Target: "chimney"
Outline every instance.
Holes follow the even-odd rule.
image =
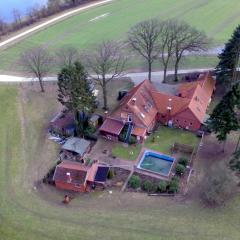
[[[133,99],[132,97],[132,105],[135,105],[136,104],[136,100],[138,100],[134,97]]]
[[[70,172],[68,172],[66,173],[67,177],[67,182],[70,183],[71,183],[72,180]]]

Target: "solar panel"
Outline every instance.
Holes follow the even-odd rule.
[[[96,174],[95,177],[94,181],[99,182],[104,182],[106,181],[109,169],[109,167],[104,167],[106,166],[102,167],[104,166],[99,166]]]

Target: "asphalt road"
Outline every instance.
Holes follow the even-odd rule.
[[[4,83],[10,82],[8,83],[15,82],[28,82],[37,81],[39,80],[35,78],[23,77],[7,75],[0,75],[0,82],[6,82]],[[148,73],[146,72],[142,72],[138,73],[127,73],[123,76],[126,77],[127,77],[131,78],[135,85],[148,78]],[[156,85],[162,83],[163,79],[163,71],[160,71],[156,72],[152,72],[152,83],[153,81]],[[183,70],[185,69],[179,70],[179,74],[183,73],[196,72],[202,72],[210,70],[212,70],[212,68],[207,68],[209,69],[193,69]],[[56,75],[55,77],[46,77],[45,76],[44,81],[56,81],[57,79]],[[168,71],[168,74],[172,74],[175,72],[173,71]]]

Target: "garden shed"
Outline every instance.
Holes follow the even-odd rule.
[[[84,139],[75,137],[72,137],[68,139],[62,147],[62,157],[65,159],[79,161],[81,161],[83,157],[85,154],[86,153],[90,151],[90,141],[88,141]]]

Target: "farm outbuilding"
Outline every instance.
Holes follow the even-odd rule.
[[[82,160],[82,159],[85,154],[86,153],[90,151],[90,145],[91,145],[90,141],[88,141],[84,139],[75,137],[72,137],[68,139],[62,147],[62,154],[61,154],[64,159],[79,161]]]
[[[64,112],[64,111],[57,114],[56,115],[50,122],[49,131],[53,134],[55,134],[65,136],[73,136],[76,128],[75,120],[74,119],[74,115],[70,112]]]
[[[69,190],[79,192],[87,192],[96,187],[97,186],[104,186],[106,181],[109,170],[109,167],[105,165],[97,163],[95,163],[91,166],[86,166],[86,165],[70,161],[63,161],[63,162],[56,166],[56,168],[54,174],[53,179],[57,188],[65,190]]]

